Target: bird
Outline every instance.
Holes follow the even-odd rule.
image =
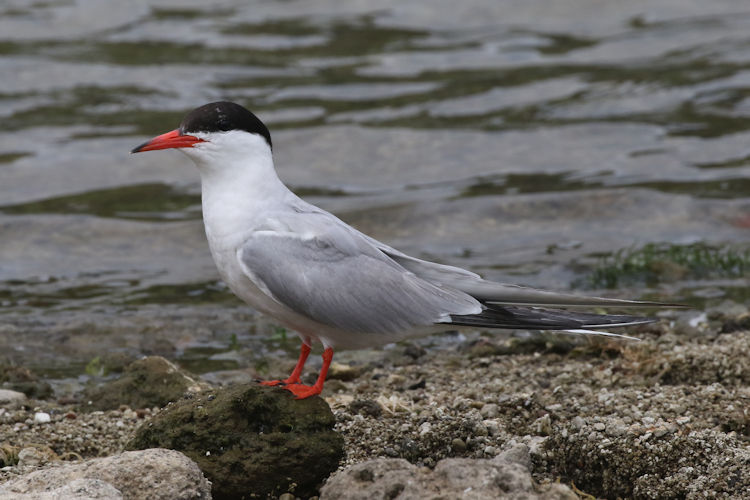
[[[210,251],[222,280],[242,301],[300,335],[301,345],[299,359],[287,379],[263,381],[263,385],[280,386],[301,400],[321,393],[335,350],[372,347],[441,331],[469,328],[551,330],[634,339],[628,336],[594,329],[634,326],[655,321],[652,317],[590,313],[564,309],[568,307],[631,307],[636,306],[669,307],[677,304],[574,295],[485,280],[473,271],[412,257],[355,229],[332,214],[301,199],[280,180],[274,167],[272,138],[266,125],[253,113],[235,102],[217,101],[200,106],[187,114],[177,129],[157,136],[133,149],[131,153],[168,149],[183,151],[196,165],[200,174],[203,220]],[[303,384],[300,377],[314,341],[323,344],[323,364],[314,385]]]

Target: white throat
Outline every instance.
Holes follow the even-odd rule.
[[[225,132],[193,135],[203,138],[206,142],[196,144],[193,148],[183,150],[196,164],[201,175],[203,216],[209,241],[212,245],[227,238],[239,238],[254,226],[263,216],[263,212],[293,194],[278,178],[274,166],[271,149],[263,137],[242,131]]]

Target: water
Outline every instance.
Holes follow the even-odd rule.
[[[173,129],[188,110],[211,100],[234,99],[256,112],[271,128],[279,175],[299,193],[371,235],[412,254],[471,269],[490,278],[561,290],[582,282],[603,255],[652,242],[748,248],[750,231],[750,5],[744,1],[691,2],[682,0],[599,2],[591,0],[479,2],[362,2],[306,1],[251,4],[244,2],[121,2],[16,0],[0,8],[0,358],[41,368],[75,372],[102,352],[157,353],[183,359],[196,369],[232,365],[214,354],[240,348],[250,364],[280,347],[276,341],[263,342],[274,326],[238,302],[218,280],[201,227],[198,175],[188,160],[175,151],[131,156],[128,150],[152,136]],[[604,292],[616,296],[674,297],[705,302],[746,298],[743,277],[717,280],[674,280]]]

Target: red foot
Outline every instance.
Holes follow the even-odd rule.
[[[317,387],[317,384],[312,386],[301,384],[291,384],[284,387],[283,388],[291,392],[296,396],[295,399],[304,399],[315,395],[319,395],[322,391],[322,387]]]
[[[291,375],[286,380],[280,380],[260,381],[259,384],[266,386],[274,386],[294,384],[298,384],[301,382],[300,375],[311,350],[310,346],[304,343],[302,343],[300,354],[296,365]]]
[[[294,399],[304,399],[321,393],[326,376],[333,357],[333,350],[329,347],[324,350],[323,356],[323,364],[317,380],[315,384],[311,386],[305,385],[300,383],[300,376],[302,369],[310,351],[310,347],[303,343],[299,359],[296,366],[290,377],[285,380],[275,380],[258,382],[262,385],[267,386],[279,386],[293,393],[297,397]]]
[[[268,381],[258,381],[259,386],[260,385],[267,386],[273,386],[286,385],[287,383],[286,381],[282,380],[270,380]]]

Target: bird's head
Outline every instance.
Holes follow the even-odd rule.
[[[203,105],[193,110],[185,117],[177,129],[155,137],[133,149],[130,153],[176,148],[188,155],[201,168],[216,168],[220,165],[233,165],[240,159],[257,156],[270,158],[272,145],[270,133],[264,123],[251,112],[238,104],[226,101],[219,101]]]

